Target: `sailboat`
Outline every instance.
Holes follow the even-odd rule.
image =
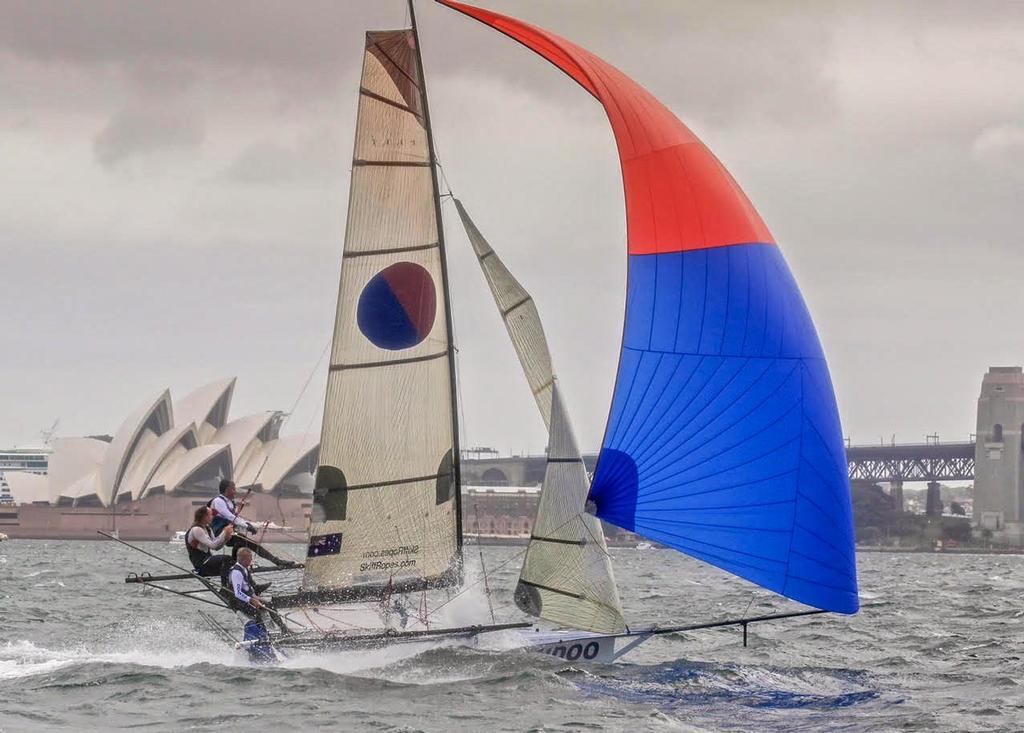
[[[593,479],[584,467],[536,306],[473,222],[462,202],[452,197],[549,433],[548,457],[537,514],[514,597],[518,610],[550,626],[524,634],[521,644],[571,660],[612,660],[659,633],[734,624],[744,627],[759,621],[830,612],[851,614],[859,610],[849,482],[837,406],[823,352],[806,305],[774,239],[749,200],[715,156],[672,112],[616,68],[562,37],[520,21],[452,0],[436,1],[497,30],[551,62],[596,99],[606,110],[621,160],[627,227],[628,281],[621,351],[609,417]],[[463,585],[459,428],[450,291],[437,167],[415,12],[410,0],[412,27],[366,33],[343,259],[305,566],[299,590],[273,599],[295,631],[266,634],[274,648],[353,646],[417,639],[426,634],[465,637],[532,626],[532,622],[430,628],[430,594],[451,594]],[[810,607],[808,611],[631,630],[625,620],[601,524],[603,520]],[[420,597],[419,628],[388,626],[377,634],[330,626],[340,608]]]

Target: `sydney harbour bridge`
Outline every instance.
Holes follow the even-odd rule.
[[[891,484],[894,503],[903,507],[902,484],[912,482],[927,482],[930,494],[937,495],[940,481],[974,481],[976,441],[954,442],[943,443],[934,435],[925,443],[863,445],[848,445],[846,451],[850,479]],[[542,481],[546,460],[543,455],[496,458],[471,458],[464,463],[464,472],[469,482],[480,486],[536,485]],[[589,453],[583,457],[589,471],[593,470],[598,455]],[[929,496],[928,506],[935,506],[933,497]]]

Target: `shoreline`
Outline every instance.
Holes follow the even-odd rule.
[[[858,545],[855,552],[907,554],[950,554],[973,555],[1024,555],[1024,548],[1012,547],[961,547],[934,549],[930,548],[910,547],[864,546]]]

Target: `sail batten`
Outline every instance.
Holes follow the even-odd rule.
[[[600,518],[679,550],[785,596],[822,609],[851,613],[859,609],[849,482],[836,400],[820,342],[798,287],[772,235],[747,197],[711,151],[668,109],[629,77],[583,48],[541,28],[454,0],[437,0],[517,40],[565,72],[605,107],[619,153],[625,201],[628,259],[626,309],[618,371],[607,425],[590,493]]]
[[[289,600],[294,603],[346,602],[461,583],[461,527],[459,515],[458,450],[448,288],[428,114],[414,29],[367,32],[354,146],[348,212],[333,343],[330,355],[321,442],[302,591]]]

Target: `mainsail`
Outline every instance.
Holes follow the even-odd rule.
[[[342,271],[326,397],[302,599],[345,600],[454,584],[461,581],[461,532],[454,378],[448,287],[428,110],[415,29],[367,32],[362,74]]]
[[[778,247],[755,209],[719,161],[671,111],[620,71],[566,39],[517,20],[450,0],[437,0],[496,29],[538,53],[579,83],[605,107],[621,157],[628,235],[628,287],[622,348],[611,410],[591,492],[599,517],[675,548],[788,597],[827,610],[851,613],[859,608],[847,464],[837,407],[824,355],[804,301]]]
[[[597,518],[585,512],[589,481],[553,372],[551,356],[537,309],[530,295],[513,276],[474,224],[460,201],[455,199],[456,206],[549,432],[548,458],[534,527],[515,594],[516,603],[525,612],[558,623],[589,631],[612,633],[622,631],[625,626],[601,523]]]

